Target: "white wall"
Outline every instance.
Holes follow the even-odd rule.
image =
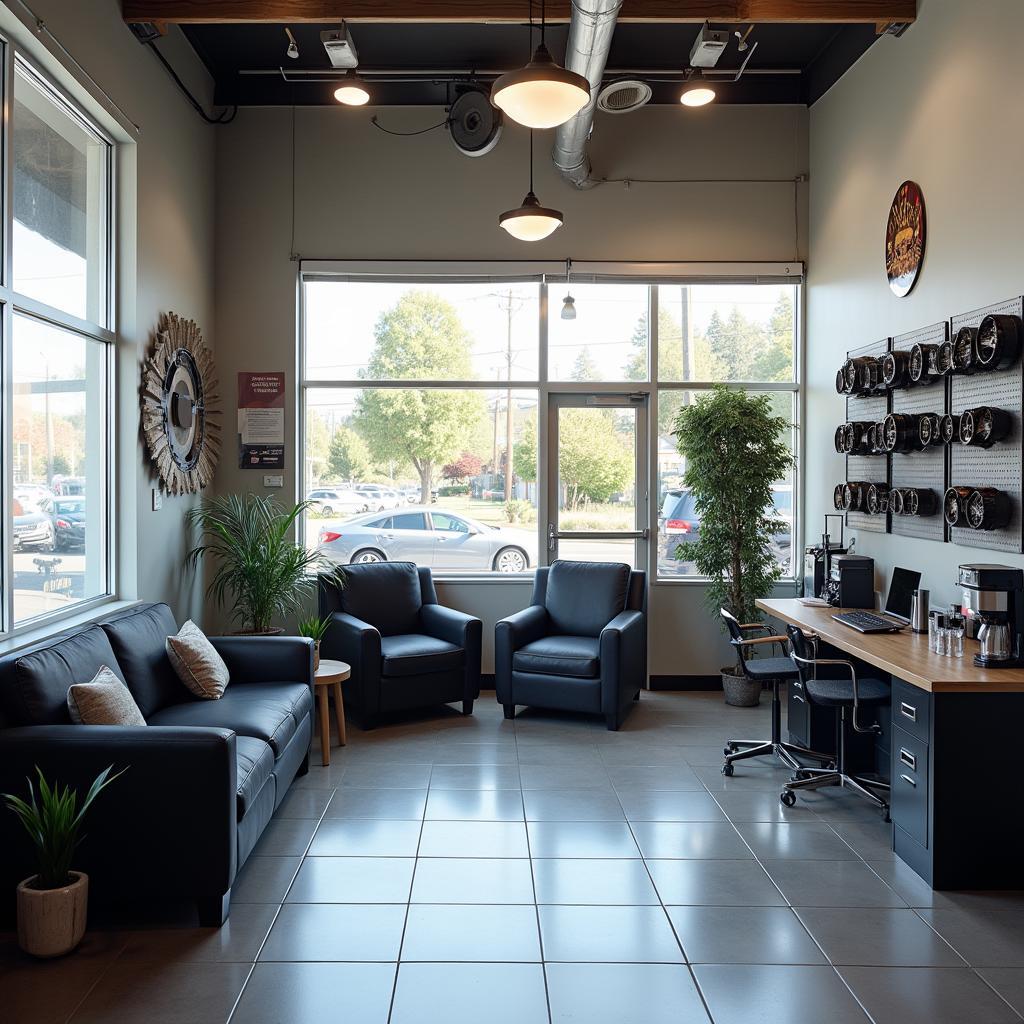
[[[370,124],[371,111],[336,108],[300,108],[296,114],[295,252],[306,258],[524,259],[625,260],[794,260],[804,253],[804,197],[790,184],[728,184],[724,178],[793,178],[806,170],[806,111],[796,107],[724,107],[695,112],[655,107],[624,117],[600,116],[591,149],[596,173],[609,177],[707,177],[712,184],[605,186],[580,194],[558,180],[548,157],[550,134],[537,137],[537,192],[543,202],[563,209],[567,224],[548,241],[529,247],[510,239],[496,224],[499,211],[518,205],[526,189],[527,135],[512,125],[492,154],[472,160],[458,154],[443,130],[404,140],[385,135]],[[218,360],[226,391],[233,400],[238,370],[287,370],[290,388],[295,379],[296,264],[291,261],[291,110],[250,107],[218,134],[217,271]],[[702,606],[703,588],[654,586],[651,597],[652,674],[713,674],[729,658]],[[443,585],[442,600],[480,615],[485,622],[485,671],[492,671],[493,622],[529,602],[529,583]],[[386,109],[377,112],[385,126],[408,131],[441,120],[441,109]],[[230,454],[217,475],[220,492],[262,490],[262,475],[240,470]],[[295,466],[289,451],[284,496],[295,494]],[[294,398],[288,398],[288,430],[294,429]]]
[[[831,509],[832,486],[844,478],[843,459],[833,451],[832,430],[844,417],[842,400],[834,393],[834,373],[847,348],[935,323],[951,316],[1024,292],[1020,236],[1024,205],[1021,177],[1024,155],[1021,115],[1024,75],[1019,50],[1024,34],[1024,6],[1017,0],[964,3],[960,0],[919,0],[919,19],[900,39],[883,37],[810,112],[810,245],[807,348],[808,386],[807,421],[807,536],[820,532],[821,516]],[[991,561],[1024,566],[1024,558],[947,544],[863,533],[857,537],[857,550],[876,558],[876,590],[884,590],[893,564],[920,570],[936,604],[954,600],[956,567],[963,561]],[[927,249],[919,280],[911,295],[899,300],[888,290],[883,261],[884,233],[889,204],[900,182],[910,178],[922,185],[927,211]]]
[[[119,0],[30,0],[36,15],[140,131],[119,149],[117,216],[121,246],[118,267],[118,368],[117,431],[120,458],[116,507],[120,539],[119,552],[121,597],[168,601],[180,618],[202,612],[201,582],[181,570],[185,551],[184,514],[194,500],[165,497],[161,512],[151,511],[150,489],[155,484],[139,433],[139,371],[161,312],[171,310],[198,321],[212,346],[214,323],[214,130],[200,120],[150,51],[137,42],[122,20]],[[173,28],[159,46],[204,103],[212,99],[212,81],[181,33]],[[13,17],[27,18],[19,4],[11,3],[3,22],[40,51],[49,44],[47,35],[17,27]],[[49,69],[63,84],[67,79],[53,61],[69,62],[54,50]]]

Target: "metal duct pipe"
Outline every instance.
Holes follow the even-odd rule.
[[[552,155],[555,166],[563,178],[577,188],[584,189],[597,184],[591,178],[591,167],[587,151],[587,144],[592,127],[598,92],[601,85],[622,0],[572,0],[570,25],[565,60],[566,68],[587,78],[591,88],[591,99],[583,109],[567,122],[557,128]]]

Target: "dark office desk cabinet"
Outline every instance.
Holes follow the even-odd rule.
[[[1024,885],[1024,823],[1017,781],[1020,770],[1020,724],[1024,719],[1024,693],[972,693],[928,692],[894,678],[892,686],[891,807],[894,851],[936,889],[985,889],[1018,888]]]

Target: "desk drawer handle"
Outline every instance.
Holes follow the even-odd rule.
[[[805,703],[805,699],[798,694],[794,693],[793,692],[792,697],[796,702]]]
[[[913,721],[917,721],[917,707],[901,701],[900,706],[900,712],[906,717]]]
[[[900,761],[912,770],[916,770],[916,756],[911,753],[904,748],[900,748]]]
[[[900,777],[902,780],[906,782],[913,787],[916,788],[916,781],[909,776],[905,774],[901,774]]]

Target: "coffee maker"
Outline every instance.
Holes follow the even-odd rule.
[[[824,530],[820,544],[806,547],[805,552],[803,592],[805,597],[823,598],[830,578],[832,556],[848,553],[843,541],[843,529],[844,515],[825,514]],[[838,519],[840,526],[840,536],[838,542],[833,541],[828,531],[830,519]]]
[[[996,564],[964,564],[959,566],[959,584],[962,589],[962,611],[966,617],[976,623],[976,637],[980,645],[980,652],[974,656],[974,664],[980,667],[1012,667],[1021,665],[1024,658],[1024,570]]]

